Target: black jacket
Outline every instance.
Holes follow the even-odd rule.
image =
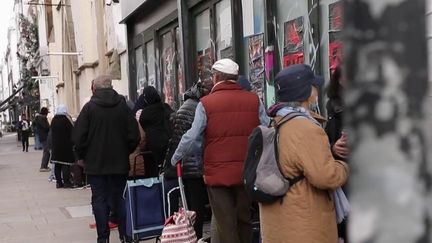
[[[327,109],[327,123],[325,129],[326,132],[329,138],[330,144],[332,145],[341,137],[341,133],[343,128],[343,112],[344,108],[343,103],[341,100],[337,99],[330,99],[327,103],[326,107]]]
[[[39,138],[40,142],[46,142],[48,137],[49,129],[50,131],[50,126],[47,118],[46,115],[43,115],[37,114],[33,122],[36,130],[39,135]]]
[[[176,172],[175,168],[171,164],[171,159],[174,154],[181,139],[184,134],[191,128],[195,115],[195,111],[197,106],[199,102],[200,93],[193,89],[192,90],[188,90],[185,94],[186,101],[184,103],[179,109],[176,114],[174,122],[174,128],[173,135],[169,143],[164,165],[165,178],[176,178]],[[194,154],[189,156],[183,160],[183,173],[185,178],[202,178],[202,158],[203,154],[201,153]]]
[[[170,107],[163,103],[159,102],[148,106],[143,109],[140,117],[139,122],[145,132],[146,141],[145,144],[145,151],[152,151],[154,159],[151,166],[147,160],[145,165],[150,167],[146,168],[146,176],[151,177],[157,176],[159,172],[158,166],[162,163],[164,158],[169,140],[172,134],[172,129],[170,121],[170,116],[172,112]]]
[[[73,133],[73,141],[75,145],[76,153],[79,159],[84,159],[86,173],[92,175],[127,174],[129,170],[129,154],[134,151],[139,142],[140,137],[137,123],[130,109],[127,105],[125,99],[112,89],[98,89],[87,104],[86,103],[77,119]]]
[[[72,135],[73,125],[71,120],[65,115],[55,115],[51,123],[51,132],[50,130],[51,138],[51,162],[73,163],[75,159],[74,157],[73,148]]]

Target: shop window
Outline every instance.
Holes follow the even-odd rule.
[[[145,65],[147,73],[147,85],[151,86],[156,87],[156,73],[155,68],[157,64],[154,54],[154,41],[152,40],[145,43]]]
[[[143,52],[142,46],[141,46],[135,49],[135,54],[136,74],[136,81],[137,93],[138,95],[142,93],[142,91],[145,86],[145,81],[146,77],[144,65]]]
[[[159,47],[160,69],[161,79],[159,83],[160,85],[160,89],[164,95],[164,101],[174,109],[178,109],[181,104],[181,96],[185,91],[185,85],[182,70],[183,67],[182,50],[180,39],[180,31],[177,23],[171,23],[170,25],[166,26],[159,31]]]
[[[183,71],[183,54],[181,46],[180,35],[180,31],[179,27],[177,27],[175,28],[176,38],[176,48],[177,72],[177,85],[179,93],[179,94],[183,94],[185,91],[185,87]]]
[[[286,67],[293,64],[305,63],[309,63],[309,60],[305,60],[307,47],[307,39],[304,37],[308,36],[310,30],[309,25],[308,10],[307,1],[289,0],[277,0],[277,31],[281,62],[281,67]]]
[[[199,80],[203,80],[211,78],[211,67],[214,62],[213,58],[212,47],[211,29],[210,24],[210,10],[208,9],[195,16],[195,21],[196,50],[197,58],[197,72]]]
[[[176,100],[174,96],[175,94],[175,60],[174,45],[172,35],[172,31],[166,33],[161,36],[161,51],[162,71],[163,91],[165,98],[165,102],[171,106],[171,107],[175,107],[175,102]]]
[[[343,17],[343,10],[342,1],[332,0],[324,0],[320,2],[321,24],[321,32],[323,35],[323,40],[328,40],[322,42],[321,48],[321,52],[323,68],[323,76],[327,79],[329,79],[333,70],[342,63],[342,50],[343,48],[341,32],[344,24]]]
[[[229,58],[233,59],[232,40],[231,12],[230,0],[224,0],[217,3],[216,6],[215,17],[216,15],[216,55],[217,59],[225,58]]]
[[[232,21],[233,18],[231,12],[231,0],[224,0],[218,1],[212,0],[201,6],[194,11],[194,28],[196,52],[195,55],[196,59],[196,74],[198,79],[203,80],[211,78],[211,67],[215,60],[226,58],[234,59]]]

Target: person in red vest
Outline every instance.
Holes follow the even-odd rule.
[[[230,59],[220,59],[212,67],[212,75],[214,86],[210,94],[200,100],[197,106],[194,120],[191,127],[182,138],[170,162],[175,165],[197,148],[204,147],[203,169],[204,181],[207,186],[210,204],[217,223],[217,233],[221,243],[250,243],[252,239],[252,231],[250,209],[251,202],[245,191],[242,180],[242,172],[247,149],[248,137],[256,126],[269,123],[269,119],[266,114],[265,109],[257,95],[251,92],[245,91],[237,84],[239,65]]]

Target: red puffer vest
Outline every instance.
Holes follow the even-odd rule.
[[[231,186],[242,185],[242,174],[244,162],[246,154],[248,138],[254,128],[259,125],[259,99],[256,94],[242,90],[238,84],[231,82],[223,82],[217,84],[213,89],[211,94],[201,99],[203,105],[206,112],[207,120],[207,126],[205,132],[204,171],[206,184],[210,186]]]

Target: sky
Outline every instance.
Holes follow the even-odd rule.
[[[14,0],[1,0],[0,15],[0,59],[1,61],[4,57],[4,53],[6,49],[7,43],[7,31],[9,26],[10,18],[12,17]]]

